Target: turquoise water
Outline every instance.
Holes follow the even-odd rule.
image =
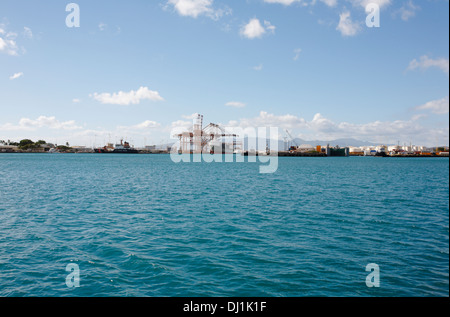
[[[255,163],[218,163],[174,164],[168,155],[34,154],[0,154],[0,296],[388,296],[449,296],[449,159],[442,158],[280,158],[278,171],[274,174],[259,174],[259,165]],[[365,267],[371,262],[380,266],[380,288],[367,288]],[[66,266],[75,262],[80,268],[80,288],[66,287]]]

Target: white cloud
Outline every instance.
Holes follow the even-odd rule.
[[[146,87],[141,87],[136,91],[125,92],[121,91],[117,93],[109,94],[111,93],[95,93],[90,96],[103,104],[123,105],[138,104],[143,100],[160,101],[165,100],[160,96],[158,92],[150,90]]]
[[[411,18],[413,18],[416,14],[416,10],[417,12],[420,8],[420,7],[416,5],[411,1],[413,0],[410,0],[402,6],[397,12],[400,16],[403,21],[407,21]]]
[[[416,114],[412,116],[411,120],[414,121],[420,120],[420,119],[428,117],[428,115],[426,114]]]
[[[18,72],[20,73],[16,73],[9,77],[10,80],[14,80],[19,78],[23,76],[24,75],[23,72]]]
[[[412,121],[395,120],[397,121],[387,122],[376,121],[363,124],[357,124],[344,122],[338,123],[332,122],[328,129],[328,130],[315,126],[313,121],[313,128],[319,133],[332,136],[336,138],[345,137],[354,137],[362,139],[380,140],[391,143],[399,138],[406,139],[416,138],[420,134],[425,132],[425,129]]]
[[[24,130],[35,130],[41,128],[46,128],[60,130],[75,130],[83,128],[76,125],[74,120],[62,122],[56,119],[54,116],[50,117],[45,116],[41,116],[34,120],[27,118],[23,118],[19,120],[18,124],[7,123],[3,125],[0,125],[0,130],[9,130],[7,131],[15,130],[19,131]]]
[[[261,64],[256,66],[255,66],[252,68],[256,71],[261,71],[263,69],[263,65]]]
[[[190,115],[183,115],[181,116],[185,119],[190,119],[192,120],[198,117],[199,114],[198,113],[194,113]]]
[[[244,118],[237,121],[232,121],[228,122],[228,126],[233,127],[239,127],[245,129],[251,127],[277,127],[282,130],[287,129],[293,133],[301,131],[303,136],[312,140],[322,139],[323,140],[332,140],[340,138],[353,138],[375,142],[390,143],[397,143],[398,140],[414,140],[415,144],[421,143],[424,145],[436,143],[436,137],[441,141],[448,142],[448,127],[442,128],[437,128],[422,127],[418,121],[419,117],[410,120],[380,121],[376,121],[360,124],[345,122],[341,122],[337,123],[329,119],[318,113],[310,121],[294,115],[276,115],[261,111],[258,117],[248,119]],[[448,110],[448,98],[447,100],[447,112]]]
[[[78,131],[73,134],[73,136],[78,137],[108,137],[114,132],[112,131],[104,130],[96,129],[98,130],[90,129],[83,129],[85,130]]]
[[[202,15],[206,16],[212,19],[216,20],[225,15],[231,14],[231,8],[226,7],[219,9],[213,9],[213,0],[169,0],[167,3],[166,8],[168,5],[172,5],[179,15],[184,16],[195,18]]]
[[[231,121],[227,124],[230,126],[238,126],[242,128],[255,127],[270,127],[270,126],[290,129],[297,128],[306,128],[306,121],[303,119],[290,114],[278,116],[265,111],[261,111],[258,117],[247,119],[248,118],[240,119],[238,123],[238,121]]]
[[[135,125],[129,126],[120,126],[119,125],[118,130],[125,130],[129,132],[135,131],[138,130],[145,130],[158,128],[162,125],[159,123],[154,121],[148,120],[147,120],[143,122]]]
[[[262,36],[268,32],[274,33],[276,27],[272,25],[269,21],[264,21],[262,25],[258,18],[252,18],[246,25],[241,28],[240,33],[243,36],[249,39],[261,38]]]
[[[74,103],[79,103],[82,101],[80,99],[76,98],[75,98],[71,101]]]
[[[297,61],[299,59],[300,55],[300,54],[302,51],[303,50],[299,48],[294,50],[295,55],[293,59],[295,61]]]
[[[196,18],[202,14],[208,14],[212,12],[212,0],[169,0],[168,3],[173,5],[178,13],[183,16],[188,16]]]
[[[248,24],[247,24],[242,28],[240,34],[250,39],[258,38],[262,37],[262,35],[266,33],[265,29],[264,28],[261,24],[259,20],[255,18],[256,19],[251,19]]]
[[[41,116],[36,119],[37,120],[33,120],[26,118],[22,118],[19,122],[19,126],[35,128],[42,128],[44,127],[54,129],[72,130],[81,129],[81,127],[76,125],[74,120],[73,120],[62,122],[56,119],[54,116],[50,117],[45,116]]]
[[[431,67],[436,67],[440,69],[448,75],[449,73],[449,59],[442,58],[438,59],[432,59],[425,55],[421,57],[419,61],[416,59],[412,60],[409,65],[407,69],[408,70],[414,70],[418,68],[425,70]]]
[[[270,22],[265,20],[264,23],[265,29],[270,32],[273,33],[275,32],[276,27],[271,24]]]
[[[351,15],[349,11],[344,11],[344,12],[340,14],[340,20],[338,25],[336,29],[341,32],[342,36],[355,36],[360,30],[361,29],[360,24],[351,20]]]
[[[33,38],[33,34],[31,29],[28,27],[24,27],[24,29],[23,34],[25,38],[31,39]]]
[[[307,123],[308,127],[316,131],[320,131],[322,133],[332,133],[336,131],[337,129],[336,124],[319,113],[317,113],[313,118],[313,120]]]
[[[331,7],[335,7],[337,4],[337,0],[322,0],[320,1],[324,3],[328,6]]]
[[[383,8],[391,4],[391,0],[350,0],[354,5],[363,7],[365,9],[368,4],[372,4],[372,3],[376,4],[381,8]]]
[[[6,31],[5,27],[4,25],[0,25],[0,53],[4,53],[11,56],[15,56],[19,55],[18,53],[19,49],[16,41],[17,35],[16,33]]]
[[[112,143],[111,137],[115,138],[116,142],[121,139],[128,141],[133,144],[132,142],[139,140],[143,141],[143,138],[148,138],[157,135],[159,130],[163,130],[160,123],[151,120],[147,120],[137,124],[128,126],[117,126],[116,128],[109,130],[103,129],[99,127],[95,129],[84,129],[76,132],[71,135],[71,138],[76,138],[79,142],[92,145],[94,140],[95,140],[94,146],[104,146],[108,139]]]
[[[198,117],[199,113],[193,113],[189,115],[182,115],[182,119],[183,118],[188,120],[178,120],[171,123],[171,125],[166,127],[165,130],[170,133],[171,137],[173,137],[178,134],[189,131],[193,132],[193,128],[194,120]]]
[[[137,126],[132,126],[135,127],[137,129],[148,129],[160,127],[161,125],[157,122],[149,120],[147,120],[139,124],[135,125]]]
[[[188,121],[182,120],[178,120],[171,123],[170,132],[171,133],[170,137],[174,137],[177,133],[178,134],[188,131],[192,131],[193,129],[193,122],[192,120]]]
[[[302,2],[302,0],[264,0],[264,2],[269,3],[273,3],[280,4],[288,6],[296,2]]]
[[[241,102],[233,101],[226,103],[225,105],[229,107],[240,108],[242,108],[246,106],[246,104]]]
[[[448,96],[441,99],[428,102],[423,105],[419,106],[414,109],[418,110],[428,110],[436,114],[449,114],[449,98]]]
[[[103,23],[99,23],[98,27],[100,31],[105,31],[107,27],[107,24]]]

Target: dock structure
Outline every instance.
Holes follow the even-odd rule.
[[[19,146],[5,145],[1,145],[0,143],[0,153],[13,153],[17,152],[19,148],[17,147]]]
[[[349,155],[349,148],[347,147],[343,148],[337,147],[339,146],[333,147],[335,148],[329,146],[329,144],[327,144],[326,151],[326,155],[329,157],[337,157],[335,156],[342,157],[348,157]]]
[[[189,131],[183,132],[177,135],[179,142],[179,147],[178,151],[181,153],[186,153],[195,154],[208,153],[212,154],[216,153],[234,153],[238,150],[242,150],[242,141],[238,140],[239,135],[231,133],[226,133],[225,129],[219,125],[214,123],[210,123],[205,127],[203,129],[203,115],[198,114],[194,120],[193,131]],[[232,138],[232,142],[226,142],[225,138]]]

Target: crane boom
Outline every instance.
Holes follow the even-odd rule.
[[[294,143],[297,147],[299,146],[288,130],[287,129],[285,130],[288,135],[290,138]]]

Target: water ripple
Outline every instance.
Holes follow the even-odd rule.
[[[448,159],[414,159],[408,160],[361,158],[280,158],[279,170],[274,175],[260,175],[256,164],[173,164],[168,156],[74,155],[29,155],[1,154],[0,162],[0,296],[448,296],[449,188]],[[380,267],[381,287],[376,289],[365,286],[367,263],[377,263]],[[66,267],[71,262],[80,267],[80,288],[70,289],[65,285]]]

